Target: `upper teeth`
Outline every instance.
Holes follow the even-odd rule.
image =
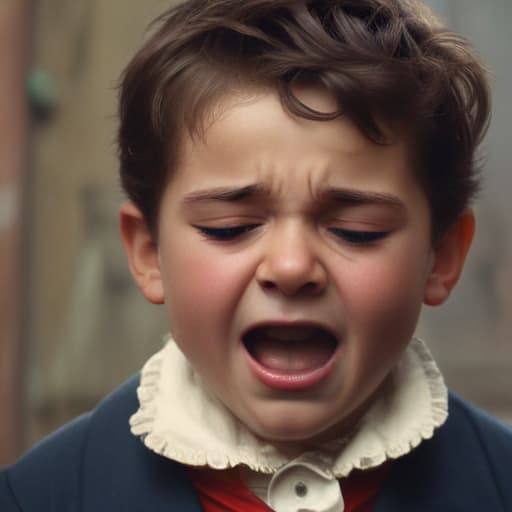
[[[269,327],[265,329],[265,333],[268,337],[279,340],[286,341],[301,341],[306,339],[311,336],[314,330],[314,327],[300,326],[275,326],[273,327]]]

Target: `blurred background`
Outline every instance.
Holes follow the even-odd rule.
[[[117,208],[122,196],[118,185],[115,141],[116,119],[116,86],[122,69],[141,42],[148,22],[170,4],[170,0],[1,0],[0,5],[0,466],[13,460],[32,443],[73,416],[93,406],[103,396],[140,367],[146,358],[159,348],[166,329],[161,309],[145,303],[131,282],[117,233]],[[512,217],[510,203],[512,176],[509,162],[512,77],[512,2],[508,0],[432,0],[428,3],[455,29],[470,38],[491,70],[495,115],[484,148],[487,161],[484,189],[477,207],[478,232],[463,280],[445,307],[424,311],[417,333],[429,342],[452,389],[512,424]]]

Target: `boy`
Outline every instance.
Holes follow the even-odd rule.
[[[468,205],[476,190],[475,151],[486,129],[489,109],[485,72],[466,42],[440,25],[420,3],[404,0],[190,0],[161,16],[158,29],[127,67],[121,87],[119,140],[122,182],[129,199],[120,212],[121,233],[134,279],[149,302],[165,305],[173,340],[147,362],[141,373],[89,413],[50,437],[0,476],[0,502],[2,510],[200,510],[289,511],[512,510],[512,492],[507,464],[512,458],[512,432],[454,396],[449,398],[438,370],[425,345],[412,337],[422,303],[438,305],[445,301],[458,280],[474,231],[474,217]]]

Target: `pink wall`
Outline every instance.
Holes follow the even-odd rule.
[[[21,255],[21,201],[25,164],[25,85],[24,81],[25,65],[25,44],[26,2],[22,0],[1,0],[0,5],[0,466],[12,461],[19,452],[20,440],[20,402],[21,304],[22,292]]]

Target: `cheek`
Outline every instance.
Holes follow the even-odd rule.
[[[199,305],[206,305],[210,304],[212,307],[222,301],[222,295],[226,288],[226,278],[222,264],[214,259],[184,255],[172,264],[172,272],[169,281],[169,292],[171,296],[177,295],[179,300],[186,302],[188,304],[196,302]]]
[[[370,331],[376,331],[388,333],[393,332],[395,336],[399,337],[412,335],[422,303],[426,276],[424,264],[417,258],[405,258],[394,256],[358,266],[350,275],[352,286],[346,301],[351,314],[357,319],[358,325],[362,325]]]
[[[187,335],[208,332],[209,329],[229,328],[228,322],[236,306],[245,282],[245,275],[244,270],[236,258],[205,250],[203,244],[189,244],[181,247],[180,251],[171,250],[163,254],[161,259],[166,305],[174,334]]]
[[[399,258],[395,258],[384,261],[370,265],[361,265],[349,273],[350,291],[345,288],[343,303],[347,317],[348,339],[354,341],[349,347],[348,359],[354,381],[360,390],[366,387],[367,393],[361,391],[362,395],[367,395],[373,391],[385,377],[405,349],[414,333],[422,302],[424,283],[421,266]]]

